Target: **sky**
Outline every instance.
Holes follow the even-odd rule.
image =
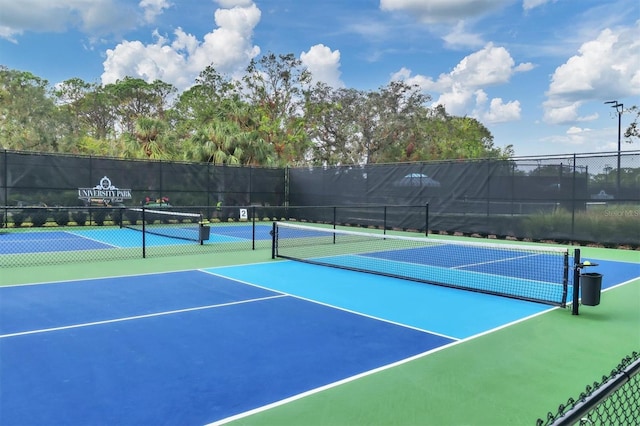
[[[185,91],[205,67],[212,64],[219,72],[232,77],[240,77],[251,59],[268,53],[296,55],[312,73],[315,79],[336,87],[375,91],[398,79],[418,86],[431,97],[429,106],[444,105],[449,114],[476,118],[492,132],[495,147],[513,146],[516,156],[611,152],[618,150],[618,111],[605,101],[617,101],[627,108],[640,104],[640,2],[633,0],[177,0],[0,0],[0,64],[12,69],[30,72],[54,85],[71,78],[106,84],[128,76],[152,81],[159,79]],[[625,112],[621,115],[622,133],[636,115]],[[640,150],[640,141],[628,144],[623,140],[621,150]]]

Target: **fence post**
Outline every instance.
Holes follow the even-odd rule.
[[[425,208],[425,236],[428,236],[429,232],[429,203],[426,203]]]
[[[387,205],[383,206],[383,234],[385,234],[386,236],[387,224]]]
[[[571,226],[571,232],[570,232],[572,240],[576,239],[575,238],[575,221],[576,199],[576,182],[577,174],[576,169],[577,171],[576,160],[576,155],[574,152],[573,157],[573,165],[572,188],[572,203]]]
[[[574,269],[573,280],[572,315],[579,315],[579,301],[580,271],[581,253],[580,249],[575,249],[574,254],[574,260],[573,271]]]

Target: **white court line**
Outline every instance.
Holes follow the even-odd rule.
[[[81,234],[82,230],[78,230],[77,232],[66,231],[62,231],[79,238],[83,238],[82,239],[99,243],[110,247],[117,248],[125,248],[127,247],[122,247],[117,245],[111,244],[95,238],[91,238],[85,235]],[[86,231],[88,230],[83,230]],[[111,230],[106,230],[109,231]],[[92,249],[87,249],[90,250]]]
[[[235,278],[209,271],[203,270],[201,271],[203,272],[229,280],[254,287],[280,293],[286,296],[323,306],[357,315],[358,316],[364,317],[406,328],[411,329],[424,333],[446,338],[455,341],[459,340],[459,338],[405,324],[353,310],[330,304],[291,293],[287,293],[280,290]],[[399,278],[388,277],[391,279],[397,279]]]
[[[493,264],[512,261],[513,260],[517,260],[526,258],[530,257],[534,257],[544,255],[540,253],[536,253],[534,254],[530,254],[499,259],[495,259],[482,262],[467,264],[452,266],[451,269],[458,269],[484,265]]]
[[[100,321],[57,327],[13,333],[0,335],[0,339],[5,338],[56,331],[79,328],[105,324],[115,323],[140,319],[163,316],[180,313],[211,309],[229,306],[261,301],[278,298],[287,297],[287,295],[282,294],[280,295],[270,296],[266,297],[219,304],[202,306],[162,312],[148,314]]]
[[[427,356],[466,342],[476,339],[483,336],[542,315],[561,308],[554,307],[514,321],[463,339],[452,342],[392,363],[378,367],[316,388],[305,391],[278,401],[227,417],[211,422],[204,426],[221,426],[233,421],[245,418],[304,398],[339,386],[374,374],[383,371],[423,358]]]

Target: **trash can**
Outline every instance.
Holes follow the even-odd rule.
[[[585,273],[581,275],[581,300],[583,305],[590,306],[595,306],[599,305],[602,285],[602,274],[598,273]]]
[[[200,242],[205,241],[210,239],[210,226],[206,225],[200,225],[199,232],[199,238]]]

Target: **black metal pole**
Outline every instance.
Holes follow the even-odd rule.
[[[429,203],[426,203],[425,208],[425,236],[428,236],[429,232]]]
[[[145,208],[143,205],[142,210],[142,257],[146,259],[146,221],[145,212]]]
[[[573,240],[575,237],[575,224],[576,202],[576,181],[577,175],[576,168],[577,170],[576,161],[576,155],[574,152],[573,157],[573,171],[572,175],[571,194],[572,205],[571,210],[571,229],[570,234]]]
[[[277,237],[276,232],[277,234],[277,228],[276,223],[274,220],[272,227],[271,235],[272,237],[272,259],[276,259],[276,251]]]
[[[621,185],[620,187],[621,177],[621,124],[622,110],[623,104],[616,104],[616,109],[618,113],[618,137],[617,168],[617,176],[616,197],[620,199],[620,191]],[[622,108],[618,109],[618,107],[619,106]]]
[[[255,250],[256,236],[256,227],[255,220],[256,210],[256,206],[251,206],[252,228],[252,250]]]
[[[574,260],[573,290],[572,311],[572,315],[579,315],[579,298],[580,276],[580,270],[581,256],[580,249],[575,249]]]
[[[612,104],[611,107],[615,109],[618,115],[618,136],[617,167],[616,195],[617,198],[620,198],[620,194],[621,164],[621,119],[624,109],[624,104],[620,103],[616,100],[614,100],[605,102],[605,104]]]
[[[386,235],[387,227],[387,208],[386,204],[383,208],[383,234]]]

